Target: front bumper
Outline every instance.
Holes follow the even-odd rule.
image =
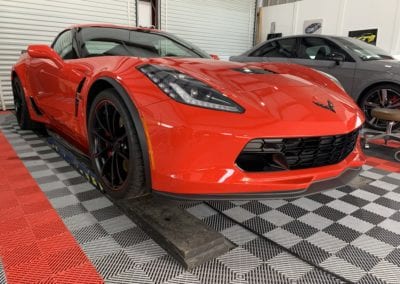
[[[169,176],[157,176],[156,182],[153,186],[154,193],[176,196],[180,196],[187,199],[217,199],[221,198],[232,199],[273,198],[288,198],[306,195],[343,186],[349,183],[360,171],[362,166],[365,162],[364,155],[358,152],[360,150],[358,146],[346,159],[337,164],[328,166],[298,170],[293,170],[270,173],[250,173],[244,172],[237,167],[226,169],[201,169],[190,172],[186,171]]]
[[[232,165],[230,168],[214,166],[200,168],[181,168],[169,174],[161,174],[156,171],[152,171],[153,177],[153,191],[158,194],[173,196],[188,199],[248,199],[289,198],[307,195],[343,186],[347,184],[360,173],[362,165],[366,162],[359,141],[354,149],[342,162],[332,165],[303,169],[272,172],[247,172],[242,170],[236,165]],[[173,160],[170,165],[174,165]]]
[[[259,137],[277,138],[282,137],[310,137],[331,135],[335,133],[350,133],[361,126],[355,121],[342,123],[327,121],[306,122],[278,121],[273,122],[263,121],[256,117],[247,116],[246,119],[236,114],[214,112],[194,107],[190,108],[166,101],[146,107],[147,111],[141,114],[143,121],[146,126],[146,135],[149,146],[152,184],[153,192],[160,194],[204,199],[229,198],[251,199],[258,198],[276,198],[306,195],[314,192],[344,185],[352,177],[356,175],[365,161],[359,142],[352,152],[343,160],[335,164],[317,167],[273,172],[246,172],[235,164],[236,159],[248,142]]]
[[[220,194],[210,194],[206,195],[198,194],[179,194],[169,193],[158,191],[153,191],[153,193],[159,195],[172,198],[180,199],[203,200],[236,200],[267,199],[275,199],[296,198],[313,194],[321,192],[328,190],[342,187],[347,185],[361,173],[362,169],[361,167],[359,168],[352,168],[348,169],[338,176],[330,179],[322,180],[312,183],[308,188],[296,190],[286,191],[266,192],[256,193],[252,193]]]

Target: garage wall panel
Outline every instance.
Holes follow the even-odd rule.
[[[295,19],[296,13],[295,6],[292,4],[284,4],[280,5],[276,5],[272,7],[266,7],[262,8],[262,11],[260,19],[261,23],[261,27],[259,31],[260,35],[261,41],[265,41],[267,39],[267,35],[271,32],[271,24],[275,22],[275,31],[281,33],[285,35],[293,34],[293,27],[294,29],[293,21],[294,17]]]
[[[50,44],[57,34],[68,26],[73,24],[82,23],[108,23],[128,25],[135,25],[136,21],[136,0],[33,0],[0,0],[0,91],[6,108],[13,108],[13,104],[10,79],[11,66],[16,62],[22,50],[26,49],[28,44],[41,43]],[[0,110],[2,108],[0,100]]]
[[[253,46],[255,8],[256,0],[162,0],[160,12],[161,22],[161,29],[175,34],[191,42],[206,51],[206,52],[219,55],[223,59],[233,55],[239,55]]]

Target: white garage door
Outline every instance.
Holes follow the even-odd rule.
[[[256,0],[163,0],[161,3],[161,29],[175,34],[193,43],[209,53],[216,54],[223,59],[233,55],[238,55],[251,48],[253,44],[255,10]]]
[[[37,43],[45,43],[50,44],[56,35],[65,28],[72,24],[89,22],[90,23],[97,22],[130,25],[135,25],[136,7],[135,8],[136,0],[29,0],[0,0],[0,95],[2,95],[2,101],[0,101],[0,110],[3,102],[6,108],[13,108],[10,78],[10,74],[11,66],[15,63],[19,56],[21,50],[26,49],[28,44]]]

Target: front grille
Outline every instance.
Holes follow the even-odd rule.
[[[336,164],[344,160],[354,149],[358,138],[359,131],[358,129],[350,133],[341,135],[317,137],[295,138],[269,139],[264,138],[252,140],[249,142],[237,158],[236,163],[241,169],[251,172],[292,170],[311,168]]]

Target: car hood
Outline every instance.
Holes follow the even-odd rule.
[[[260,64],[254,63],[240,63],[224,61],[201,59],[192,59],[162,58],[148,60],[152,64],[159,64],[171,67],[207,83],[245,108],[246,114],[264,119],[266,123],[282,122],[283,121],[308,123],[325,121],[328,123],[335,123],[335,127],[341,132],[349,131],[349,128],[362,126],[363,115],[352,99],[343,92],[336,91],[327,87],[323,78],[318,74],[313,78],[303,75],[304,67],[290,64],[264,63]],[[307,68],[308,73],[315,73]],[[329,105],[333,106],[333,109],[329,110]]]

